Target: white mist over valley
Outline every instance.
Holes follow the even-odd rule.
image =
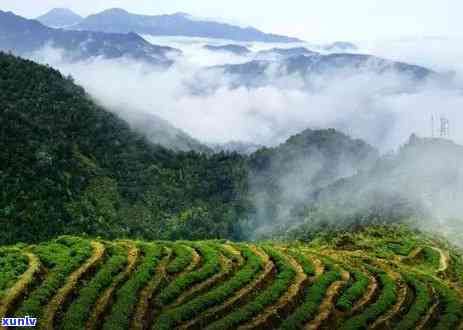
[[[174,63],[169,69],[158,69],[142,62],[127,58],[110,60],[99,58],[70,63],[60,54],[60,50],[50,46],[37,52],[32,57],[42,63],[48,64],[75,78],[96,100],[129,120],[133,114],[157,115],[204,143],[224,143],[235,141],[271,146],[282,142],[292,135],[306,128],[336,128],[352,136],[364,139],[384,152],[395,149],[406,141],[413,132],[421,136],[431,136],[431,116],[443,116],[450,119],[452,139],[463,143],[463,136],[457,125],[462,122],[463,96],[459,83],[461,78],[458,61],[450,62],[448,54],[458,47],[458,42],[446,41],[440,51],[425,53],[422,49],[430,42],[426,39],[397,42],[386,42],[354,51],[414,64],[417,57],[421,59],[418,63],[446,75],[446,81],[425,81],[416,88],[411,81],[397,73],[378,74],[367,70],[349,72],[343,76],[327,74],[313,74],[308,77],[311,87],[306,86],[305,78],[299,74],[276,75],[271,66],[265,72],[269,83],[253,88],[234,84],[234,77],[223,72],[220,66],[247,63],[262,56],[257,52],[277,48],[288,48],[301,47],[329,54],[322,45],[288,44],[238,43],[251,51],[247,54],[241,55],[223,51],[211,51],[203,47],[238,44],[234,41],[178,37],[143,37],[151,43],[180,49],[183,53],[180,57],[173,53]],[[269,54],[267,58],[277,61],[275,55]],[[196,93],[198,87],[203,93]]]

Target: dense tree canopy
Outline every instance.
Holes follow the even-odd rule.
[[[0,200],[1,242],[36,241],[61,234],[78,232],[109,237],[136,236],[151,238],[176,237],[180,231],[183,237],[239,237],[237,221],[244,210],[243,193],[246,189],[247,175],[244,158],[236,154],[177,153],[146,141],[144,137],[133,132],[125,122],[95,104],[81,87],[75,85],[70,77],[65,78],[56,70],[8,55],[0,54],[0,181],[1,191]]]
[[[377,151],[366,143],[331,129],[323,130],[306,130],[274,148],[263,148],[248,156],[235,153],[177,152],[151,142],[131,129],[127,123],[95,103],[70,77],[63,77],[58,71],[13,56],[0,53],[0,226],[0,243],[23,241],[34,242],[65,234],[84,234],[109,238],[178,239],[201,239],[216,238],[239,239],[254,237],[261,231],[264,235],[304,224],[294,232],[299,238],[314,227],[356,225],[370,219],[398,219],[414,215],[422,183],[432,187],[454,181],[453,197],[458,186],[459,167],[449,168],[448,164],[460,164],[460,147],[446,143],[444,149],[439,142],[415,139],[394,158],[379,159]],[[445,153],[439,157],[426,158],[435,148]],[[415,159],[431,165],[418,172]],[[422,177],[433,178],[423,182]],[[440,201],[433,199],[434,206]]]

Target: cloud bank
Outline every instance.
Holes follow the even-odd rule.
[[[176,64],[167,70],[157,70],[145,64],[128,59],[110,60],[95,58],[84,62],[68,63],[58,50],[49,47],[35,54],[32,58],[57,68],[65,74],[71,74],[95,99],[108,108],[124,114],[123,118],[130,118],[130,114],[156,114],[197,139],[207,143],[225,143],[231,141],[241,141],[266,145],[277,145],[290,136],[306,128],[336,128],[357,138],[361,138],[385,151],[394,149],[405,141],[413,133],[423,136],[431,135],[431,115],[444,115],[451,120],[452,138],[463,144],[463,130],[458,130],[458,124],[462,122],[463,96],[461,90],[427,83],[419,88],[410,88],[410,82],[393,75],[381,75],[365,72],[340,78],[319,76],[311,78],[312,89],[306,89],[300,76],[275,77],[273,84],[251,89],[243,87],[232,88],[230,78],[219,70],[203,70],[204,66],[217,65],[228,63],[243,63],[250,60],[249,56],[239,56],[229,53],[211,52],[202,47],[210,41],[175,38],[174,42],[165,37],[161,44],[181,48],[185,55],[177,59]],[[412,59],[410,54],[398,47],[397,59]],[[192,86],[204,89],[213,86],[208,93],[192,93]],[[247,44],[253,50],[261,49],[261,45]],[[381,49],[377,46],[375,52],[381,54]],[[272,75],[271,69],[267,74]]]
[[[108,60],[96,58],[84,62],[70,63],[64,59],[60,51],[49,47],[33,55],[34,60],[51,65],[66,74],[70,74],[100,103],[129,121],[152,115],[159,116],[202,142],[217,144],[238,141],[271,146],[281,143],[289,137],[307,128],[336,128],[356,138],[361,138],[378,148],[384,153],[396,149],[407,141],[412,132],[424,137],[432,135],[431,116],[445,116],[451,121],[451,138],[463,145],[463,130],[458,128],[463,122],[463,89],[459,88],[463,77],[463,67],[454,54],[463,54],[463,48],[454,42],[422,39],[362,45],[360,52],[366,52],[387,58],[426,66],[441,72],[453,71],[454,84],[427,83],[417,86],[400,76],[392,74],[380,75],[369,72],[339,76],[315,76],[310,78],[311,89],[299,75],[276,76],[271,67],[266,73],[273,83],[257,88],[235,87],[231,77],[219,70],[204,70],[205,66],[246,63],[253,57],[208,51],[202,47],[207,44],[227,45],[227,41],[211,41],[202,39],[170,38],[155,38],[150,41],[182,49],[184,56],[176,59],[175,65],[167,70],[156,69],[151,66],[130,59]],[[289,170],[287,175],[280,176],[278,184],[282,190],[282,206],[286,201],[305,199],[307,186]],[[448,222],[441,211],[436,208],[435,220],[426,228],[436,231],[454,231],[456,221]],[[302,155],[301,162],[296,165],[303,170],[303,177],[310,178],[321,164],[312,158],[306,161]],[[260,196],[255,202],[259,218],[266,218],[267,196]],[[276,45],[243,44],[254,51],[282,46]],[[279,225],[283,224],[290,216],[290,208],[283,207]],[[206,91],[196,94],[195,89]],[[387,185],[378,184],[379,189]],[[445,207],[453,209],[448,203]],[[419,196],[422,192],[413,195]]]

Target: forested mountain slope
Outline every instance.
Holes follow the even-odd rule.
[[[390,224],[398,222],[406,222],[416,227],[445,235],[463,245],[463,224],[462,220],[463,208],[459,201],[463,198],[463,147],[449,140],[440,138],[423,138],[413,135],[396,153],[384,155],[375,162],[373,166],[352,176],[343,178],[314,191],[311,197],[307,198],[298,218],[294,217],[279,228],[274,234],[288,238],[309,237],[310,233],[323,227],[336,228],[356,228],[372,224]]]
[[[85,233],[110,237],[130,236],[175,238],[177,234],[187,237],[234,237],[235,220],[240,212],[247,176],[242,157],[234,154],[218,154],[210,156],[196,153],[177,153],[151,143],[142,136],[133,132],[124,121],[95,104],[82,89],[53,69],[5,54],[0,54],[0,181],[1,190],[0,203],[1,243],[21,240],[36,241],[64,233]]]
[[[250,155],[250,198],[256,206],[252,226],[257,227],[259,231],[273,230],[274,226],[299,219],[298,213],[309,203],[313,200],[313,193],[334,183],[340,179],[350,177],[373,166],[379,157],[378,151],[360,139],[353,139],[346,135],[333,129],[321,130],[314,130],[308,129],[291,137],[284,143],[274,148],[263,148]]]
[[[1,127],[0,152],[0,222],[4,229],[0,235],[0,242],[36,241],[66,233],[80,233],[108,237],[142,237],[148,239],[190,239],[223,238],[240,239],[251,236],[251,231],[242,232],[243,224],[255,226],[254,217],[260,214],[260,205],[256,203],[256,192],[275,199],[274,205],[285,202],[286,195],[279,191],[282,180],[299,183],[298,187],[304,192],[329,184],[338,178],[353,174],[377,157],[376,151],[365,143],[332,130],[306,131],[289,139],[287,143],[275,149],[263,149],[250,156],[228,153],[175,152],[155,144],[157,136],[148,136],[149,140],[133,131],[123,120],[94,103],[83,89],[53,69],[5,54],[0,54],[0,123]],[[314,171],[312,176],[307,176],[309,164]],[[303,203],[305,195],[301,195],[297,202]]]
[[[389,215],[385,212],[400,213],[401,208],[399,204],[408,205],[409,212],[413,208],[419,210],[430,217],[440,218],[457,218],[463,213],[463,206],[458,202],[463,196],[463,147],[449,140],[436,138],[422,138],[412,135],[409,141],[400,149],[396,155],[382,157],[374,167],[357,175],[338,182],[319,192],[317,198],[316,203],[320,205],[333,203],[345,209],[383,210],[385,218]]]

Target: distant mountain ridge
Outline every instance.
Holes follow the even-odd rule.
[[[236,55],[240,55],[242,56],[251,53],[251,52],[247,47],[238,45],[230,44],[226,45],[222,45],[218,46],[214,45],[205,45],[203,48],[210,51],[217,52],[231,53]]]
[[[38,17],[36,20],[47,26],[54,28],[58,28],[67,27],[80,23],[84,18],[77,14],[71,10],[66,8],[54,8],[45,14]]]
[[[274,48],[267,50],[259,51],[256,55],[256,60],[282,60],[297,56],[308,56],[317,55],[318,53],[308,49],[304,47],[295,47],[293,48]]]
[[[405,63],[392,61],[376,57],[371,55],[343,53],[339,54],[331,54],[325,55],[310,51],[309,55],[284,56],[280,59],[268,60],[255,60],[241,64],[230,64],[212,67],[208,70],[218,69],[222,70],[231,77],[234,85],[239,86],[244,85],[250,87],[257,87],[270,84],[274,78],[297,74],[304,79],[308,78],[313,75],[322,74],[345,76],[346,75],[365,73],[384,74],[390,73],[397,74],[410,79],[418,81],[422,81],[438,73],[424,67]],[[269,76],[268,73],[270,69],[273,74]]]
[[[100,32],[76,31],[50,28],[35,20],[26,19],[13,13],[0,11],[0,50],[12,53],[16,55],[28,55],[47,46],[51,46],[64,50],[66,55],[66,59],[73,61],[82,60],[97,56],[111,59],[125,57],[143,60],[150,63],[161,65],[169,65],[171,62],[168,55],[172,53],[180,54],[180,51],[173,48],[157,46],[149,43],[135,33],[119,34],[112,34]]]
[[[233,40],[239,41],[280,42],[284,43],[299,42],[299,39],[280,35],[265,33],[255,28],[250,27],[244,28],[229,24],[192,18],[190,15],[183,13],[177,13],[169,15],[157,15],[155,16],[134,14],[118,8],[113,8],[87,17],[73,28],[74,29],[93,31],[98,31],[112,33],[124,33],[135,32],[139,34],[143,34],[159,36],[176,36],[199,37]]]
[[[350,42],[346,42],[338,41],[323,46],[323,49],[327,51],[334,51],[332,50],[339,51],[354,51],[358,50],[358,46]]]
[[[231,141],[226,143],[220,144],[213,144],[210,146],[214,152],[222,152],[220,151],[229,152],[235,152],[242,155],[250,155],[260,149],[265,147],[262,145],[248,142],[236,141]]]

